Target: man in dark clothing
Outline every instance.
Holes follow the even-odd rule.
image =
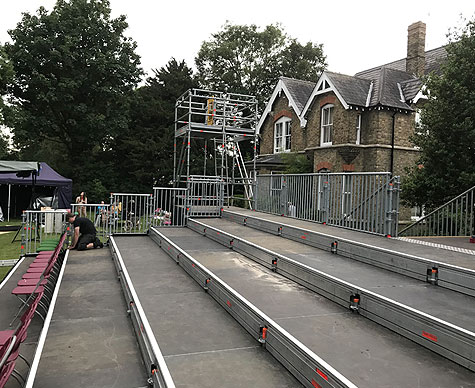
[[[102,242],[96,237],[96,230],[92,221],[87,218],[83,217],[78,217],[76,214],[68,213],[66,217],[67,221],[73,224],[74,230],[73,238],[71,245],[68,249],[77,249],[78,251],[87,249],[96,248],[102,248],[103,246]]]

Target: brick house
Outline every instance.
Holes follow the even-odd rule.
[[[410,136],[414,133],[418,109],[425,100],[421,92],[422,84],[420,77],[438,70],[447,55],[444,46],[425,52],[425,23],[417,22],[408,27],[407,57],[384,65],[359,72],[353,76],[325,71],[316,83],[282,77],[278,82],[258,124],[257,130],[260,135],[260,151],[256,166],[261,173],[282,170],[283,164],[280,155],[284,152],[305,153],[313,163],[313,172],[326,171],[336,172],[349,171],[363,172],[368,171],[392,172],[397,175],[404,175],[404,168],[415,164],[419,152],[410,141]]]

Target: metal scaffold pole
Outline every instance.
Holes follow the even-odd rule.
[[[200,214],[205,213],[211,209],[221,208],[226,202],[229,206],[236,193],[241,193],[241,189],[237,190],[237,185],[241,186],[246,200],[250,200],[253,191],[251,186],[255,185],[255,160],[253,162],[253,174],[247,174],[238,142],[247,141],[253,142],[253,154],[255,159],[257,140],[256,130],[257,116],[257,99],[253,96],[233,93],[199,89],[190,89],[177,99],[175,106],[174,178],[174,187],[183,187],[187,189],[187,203],[191,216],[200,210]],[[195,162],[198,152],[194,152],[192,147],[201,147],[204,143],[204,159],[202,164],[203,170],[202,175],[193,175],[195,170]],[[212,165],[208,168],[208,157],[214,159],[214,175],[209,175],[213,169]],[[181,152],[177,151],[181,141],[182,147]],[[214,146],[212,152],[209,148],[210,145]],[[233,170],[238,166],[238,171]]]

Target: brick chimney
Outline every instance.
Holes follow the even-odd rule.
[[[420,21],[410,25],[408,28],[407,57],[406,60],[406,71],[415,75],[420,76],[424,75],[425,65],[425,44],[426,28],[426,24]]]

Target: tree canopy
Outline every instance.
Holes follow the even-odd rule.
[[[122,171],[122,189],[149,192],[153,185],[166,186],[173,178],[174,123],[174,109],[176,99],[187,90],[197,86],[192,75],[192,71],[184,61],[179,62],[173,58],[163,67],[153,71],[154,75],[148,78],[145,85],[136,90],[132,99],[129,129],[118,136],[114,145],[114,150],[118,163],[116,167]]]
[[[221,31],[212,35],[211,39],[203,43],[195,60],[198,80],[203,87],[214,90],[222,90],[245,94],[256,95],[260,103],[262,109],[264,101],[268,99],[280,76],[285,76],[305,80],[316,81],[326,66],[322,44],[308,43],[303,45],[287,35],[279,25],[268,25],[262,31],[255,25],[236,25],[226,24]]]
[[[5,105],[3,99],[8,90],[8,86],[11,82],[14,74],[13,67],[5,51],[4,47],[0,45],[0,126],[3,122],[3,118]]]
[[[0,95],[4,95],[7,91],[7,87],[11,82],[13,78],[14,73],[12,64],[7,55],[3,46],[0,46]]]
[[[475,20],[471,20],[464,28],[451,34],[449,43],[446,47],[448,56],[446,61],[442,66],[442,74],[431,74],[426,80],[426,92],[428,99],[421,112],[421,125],[414,137],[414,142],[421,150],[421,155],[418,166],[411,170],[403,185],[403,198],[405,202],[414,205],[424,204],[430,207],[440,205],[471,187],[475,185],[475,30]]]
[[[196,77],[184,61],[178,61],[173,58],[145,81],[145,85],[137,87],[143,75],[139,56],[135,53],[136,43],[125,35],[127,24],[125,16],[112,19],[109,0],[58,0],[51,13],[41,6],[35,14],[25,13],[15,28],[9,32],[13,42],[0,46],[0,95],[7,95],[8,102],[1,117],[12,131],[14,144],[19,158],[45,161],[62,174],[73,179],[75,192],[86,191],[90,201],[105,200],[110,191],[150,191],[153,185],[167,185],[172,178],[174,141],[174,111],[176,99],[189,88],[201,87],[257,95],[262,107],[281,75],[316,81],[326,65],[322,45],[309,42],[303,45],[287,35],[279,25],[270,25],[261,30],[255,25],[226,25],[208,41],[204,42],[196,58],[197,72]],[[204,145],[193,140],[192,171],[200,174],[204,163]],[[0,137],[0,155],[7,149],[6,139]]]
[[[142,76],[139,57],[135,52],[136,43],[124,35],[127,25],[125,16],[111,19],[109,0],[58,0],[53,10],[49,14],[42,6],[35,15],[25,13],[15,29],[8,32],[14,42],[5,44],[5,50],[13,66],[14,74],[9,91],[15,112],[9,119],[8,125],[13,129],[15,146],[21,151],[22,155],[39,160],[48,160],[57,170],[73,179],[77,189],[99,184],[108,185],[112,183],[105,169],[113,165],[110,152],[114,138],[128,127],[130,95]]]

